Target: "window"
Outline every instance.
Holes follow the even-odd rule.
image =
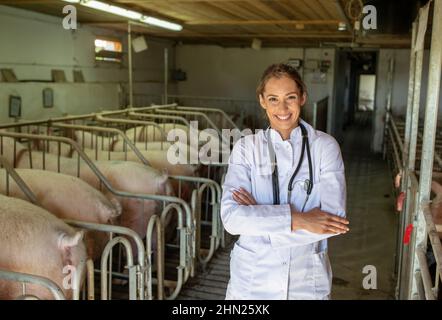
[[[104,39],[97,38],[95,41],[95,61],[102,61],[115,62],[120,63],[122,60],[122,44],[120,41]]]

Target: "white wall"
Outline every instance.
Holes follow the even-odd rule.
[[[119,101],[119,85],[115,83],[91,83],[93,84],[79,83],[70,84],[62,83],[22,83],[18,85],[10,83],[5,83],[0,85],[0,106],[5,106],[0,109],[0,123],[5,123],[10,122],[9,113],[9,96],[21,96],[22,100],[22,110],[21,119],[25,120],[46,119],[52,117],[57,117],[69,114],[85,114],[97,111],[108,110],[110,106],[116,106],[115,102]],[[43,96],[42,91],[46,88],[52,88],[54,93],[54,106],[51,108],[43,108]]]
[[[181,95],[223,97],[234,99],[256,100],[255,91],[260,78],[266,67],[274,63],[285,62],[291,58],[304,60],[304,55],[310,59],[323,59],[331,60],[331,68],[327,71],[327,83],[314,83],[312,70],[304,70],[303,74],[308,90],[310,102],[319,100],[329,95],[329,106],[333,100],[333,88],[335,49],[301,48],[263,48],[258,51],[248,48],[223,48],[218,46],[200,45],[182,45],[176,47],[176,67],[181,69],[187,73],[187,81],[179,82],[177,86],[177,93]],[[246,110],[253,114],[257,110]],[[331,107],[328,112],[333,112]]]
[[[32,110],[23,110],[23,114],[30,117],[39,116],[44,117],[48,111],[41,109],[41,95],[40,88],[49,86],[55,90],[56,108],[51,112],[77,114],[86,111],[91,112],[101,108],[110,109],[118,108],[124,100],[119,98],[120,83],[126,89],[128,80],[127,57],[127,38],[125,33],[110,30],[79,25],[77,30],[69,31],[62,28],[62,22],[60,18],[4,6],[0,6],[0,68],[12,68],[19,80],[32,80],[40,82],[6,84],[0,82],[0,101],[2,110],[8,108],[4,101],[9,101],[9,94],[14,93],[22,96],[23,106]],[[170,61],[174,62],[174,54],[172,44],[167,41],[152,41],[147,38],[149,50],[139,53],[133,53],[134,77],[134,93],[163,94],[164,65],[163,52],[166,46],[169,50]],[[121,40],[123,44],[124,60],[122,64],[96,62],[94,55],[94,41],[97,36],[104,36]],[[87,84],[40,84],[41,81],[51,81],[51,69],[64,69],[68,83],[73,81],[73,69],[81,69]],[[81,108],[76,106],[81,100]],[[97,82],[101,85],[90,85]],[[172,62],[170,68],[174,67]]]

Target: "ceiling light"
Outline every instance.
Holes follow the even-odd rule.
[[[142,14],[137,12],[125,9],[99,1],[90,0],[92,1],[89,1],[80,3],[84,6],[110,13],[128,18],[128,19],[139,20],[141,19],[142,15]]]
[[[146,24],[153,25],[175,31],[181,31],[183,27],[181,25],[152,17],[145,16],[141,13],[123,8],[118,6],[112,5],[101,1],[89,0],[63,0],[61,1],[72,3],[77,3],[84,6],[98,10],[108,13],[113,14],[124,17],[129,19],[138,21]]]
[[[338,30],[341,31],[345,31],[347,28],[346,24],[343,22],[339,22],[338,26]]]
[[[160,27],[176,31],[181,31],[183,27],[181,25],[152,17],[148,17],[144,16],[141,18],[141,22]]]

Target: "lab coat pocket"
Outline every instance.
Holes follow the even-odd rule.
[[[321,252],[313,255],[313,267],[315,287],[315,299],[326,300],[330,299],[331,288],[332,284],[332,271],[328,255],[326,251]]]
[[[256,253],[245,248],[235,243],[234,248],[232,251],[230,263],[230,287],[231,293],[235,298],[240,299],[250,299],[249,295],[252,288],[252,282],[254,274],[255,265],[256,261]]]

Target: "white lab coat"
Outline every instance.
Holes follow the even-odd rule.
[[[299,126],[292,131],[289,140],[283,141],[279,133],[272,129],[263,130],[253,135],[243,137],[235,145],[230,156],[228,169],[223,186],[223,192],[221,204],[221,218],[226,230],[231,234],[240,236],[231,253],[230,270],[230,278],[225,299],[330,299],[332,272],[327,253],[327,240],[332,234],[315,234],[305,230],[291,231],[291,213],[287,198],[288,182],[299,160],[302,143],[301,130]],[[342,217],[346,217],[346,187],[343,162],[339,146],[334,137],[317,130],[301,119],[307,130],[313,166],[313,175],[314,187],[304,210],[305,212],[315,207]],[[305,151],[303,163],[295,179],[295,183],[290,202],[299,212],[305,200],[304,182],[309,176],[307,154]],[[273,205],[272,171],[267,142],[267,130],[269,130],[277,159],[280,191],[280,205]],[[239,205],[232,197],[232,190],[244,188],[253,195],[258,204],[253,206]]]

